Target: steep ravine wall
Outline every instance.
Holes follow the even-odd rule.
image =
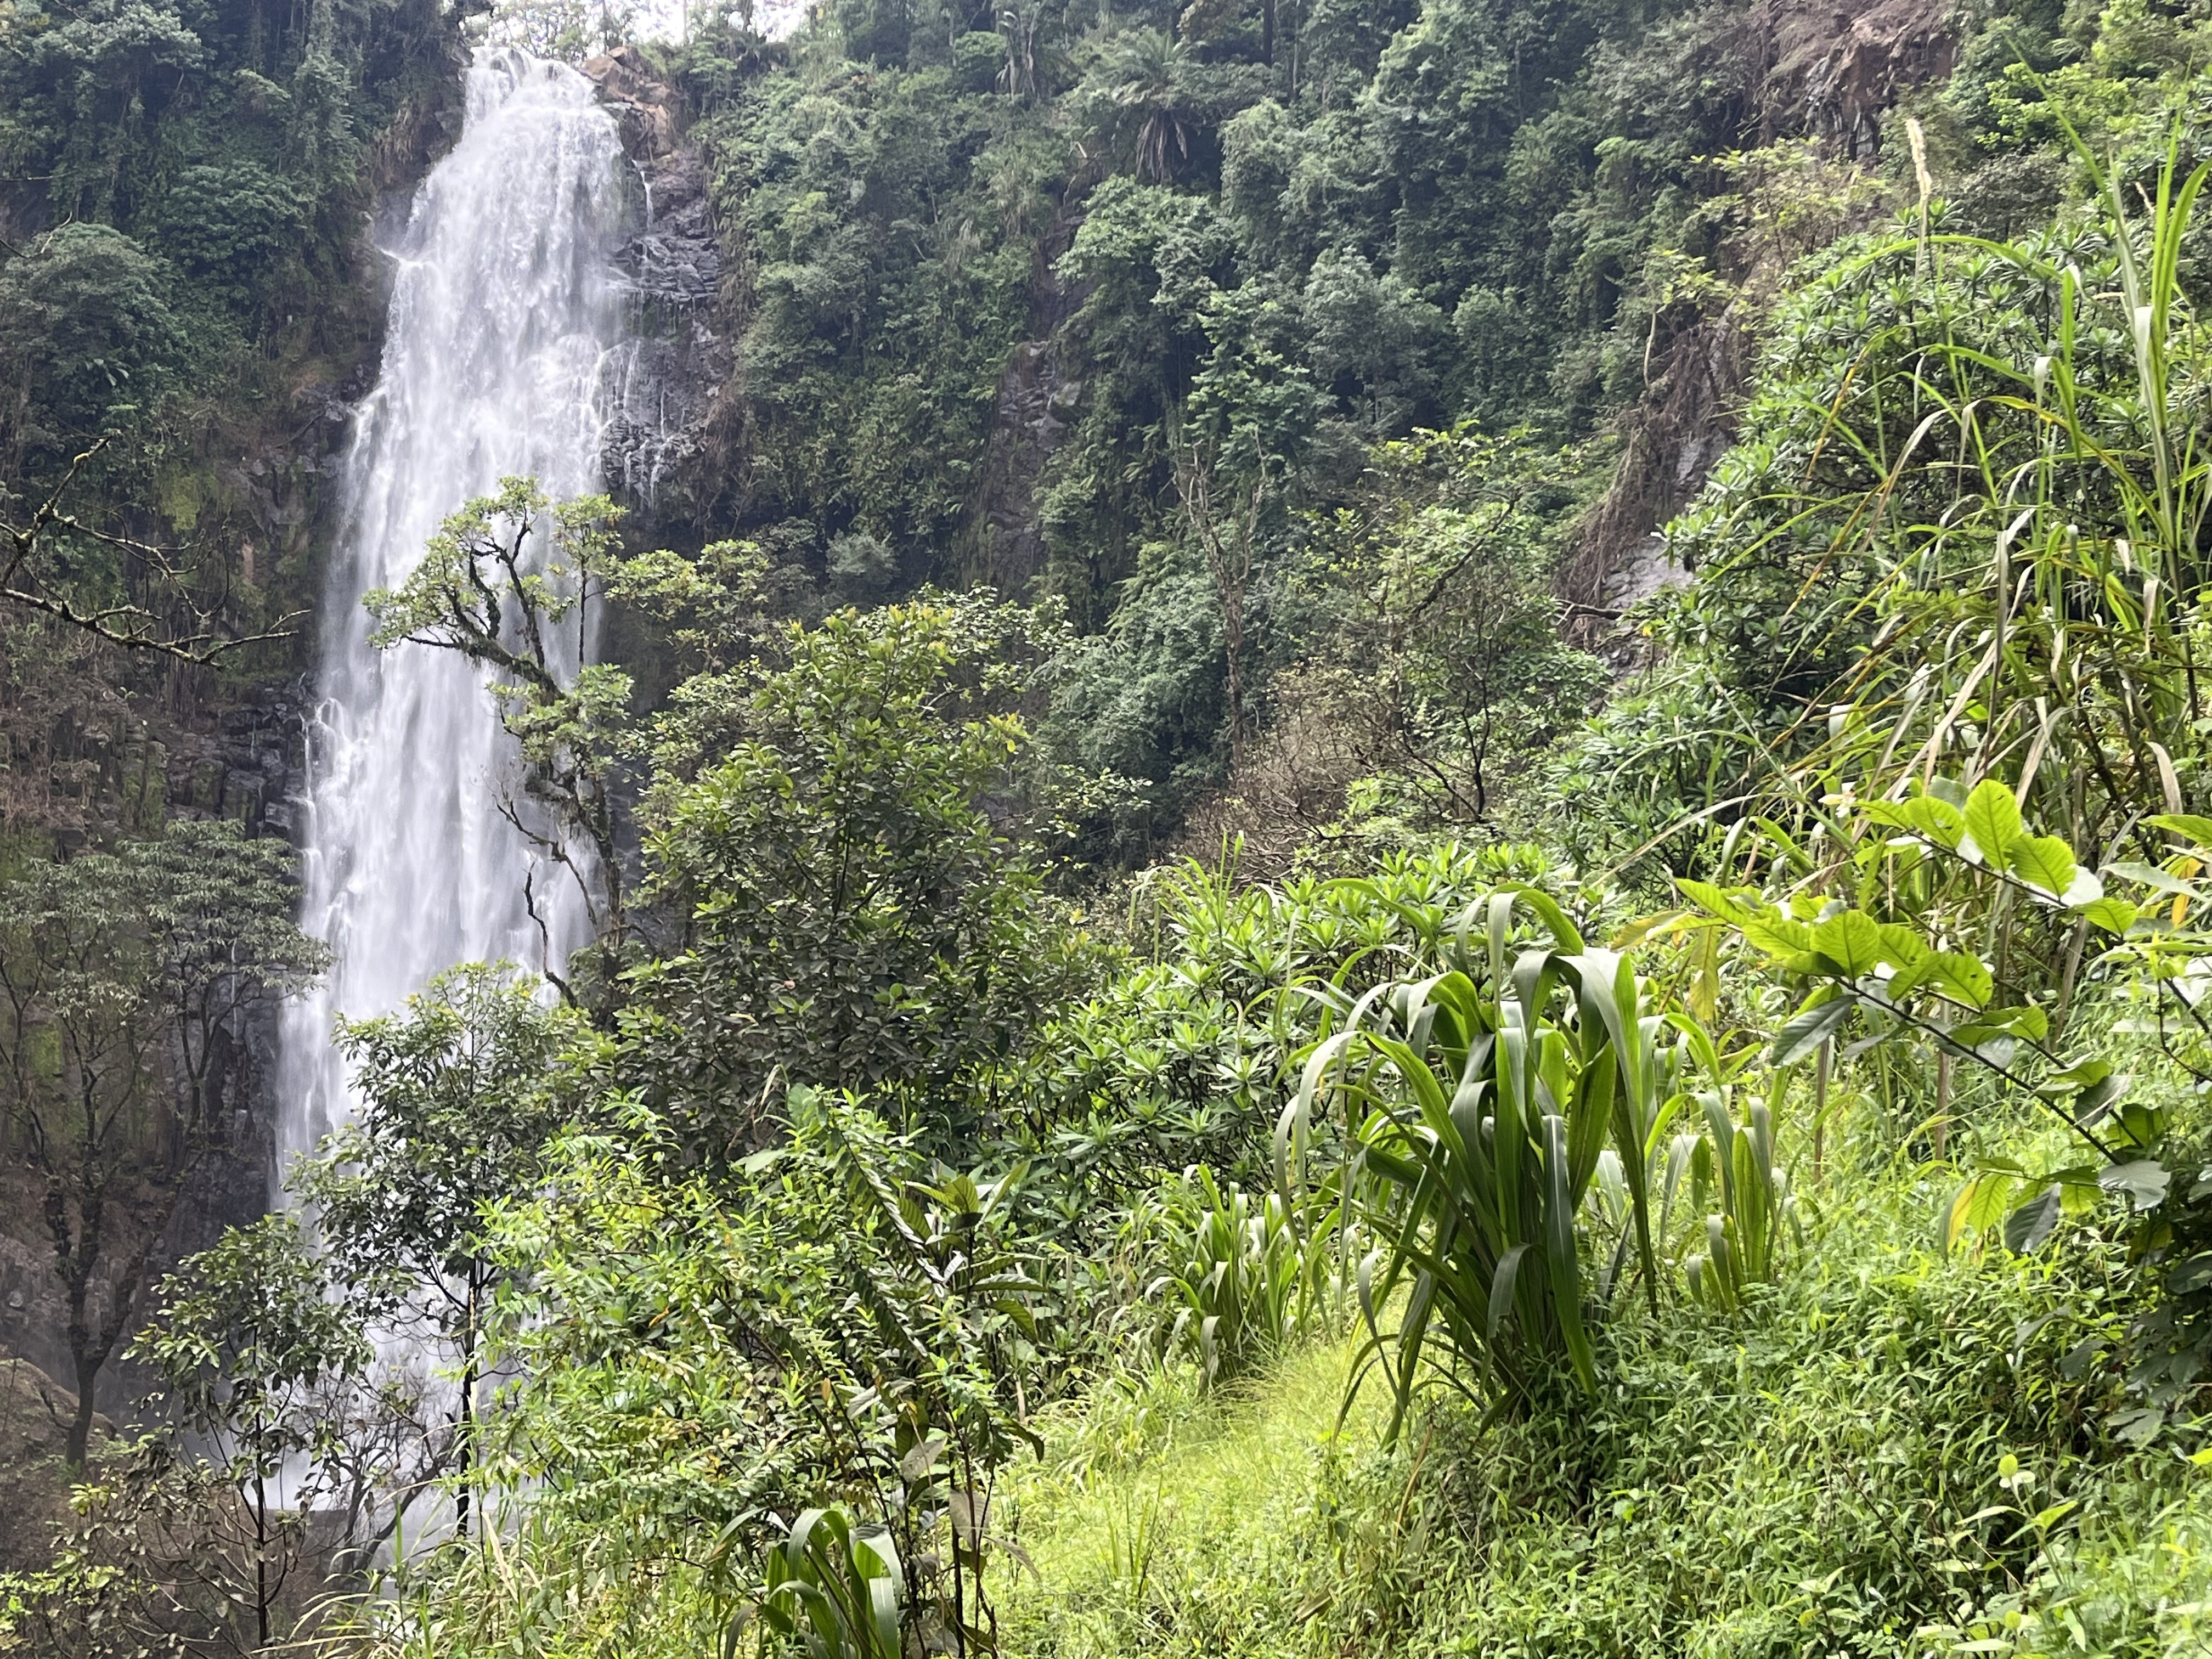
[[[1784,272],[1780,261],[1739,272],[1742,289],[1722,311],[1696,317],[1657,343],[1644,392],[1617,420],[1623,450],[1610,488],[1584,523],[1563,583],[1563,597],[1577,608],[1573,630],[1589,641],[1604,634],[1604,618],[1680,575],[1668,570],[1656,532],[1698,494],[1711,468],[1735,442],[1736,413],[1753,363],[1753,333]],[[1759,0],[1744,13],[1735,41],[1753,120],[1746,143],[1811,137],[1836,160],[1870,164],[1880,155],[1885,122],[1901,98],[1952,73],[1959,50],[1951,10],[1942,0]]]
[[[280,592],[301,606],[320,592],[335,525],[354,404],[369,390],[381,351],[386,262],[376,248],[378,230],[406,208],[421,178],[459,136],[458,99],[441,95],[409,108],[370,149],[367,170],[376,204],[351,264],[352,286],[324,299],[337,323],[322,331],[318,351],[281,368],[289,392],[255,407],[216,410],[197,467],[179,475],[150,535],[196,534],[230,551],[234,579]],[[252,835],[296,836],[312,670],[313,620],[302,617],[288,646],[264,653],[260,673],[179,670],[135,678],[101,709],[102,720],[55,736],[34,758],[50,778],[43,799],[24,799],[6,830],[67,853],[105,839],[118,826],[143,828],[164,817],[236,819]],[[184,1177],[190,1183],[149,1262],[143,1286],[222,1232],[265,1211],[274,1150],[275,1011],[263,1009],[220,1066],[224,1101],[216,1148]],[[16,1355],[65,1384],[70,1373],[64,1304],[31,1172],[9,1158],[0,1165],[0,1357]],[[102,1371],[98,1400],[104,1411],[124,1419],[149,1380],[118,1357]],[[125,1202],[125,1212],[153,1207],[158,1195],[149,1184]]]

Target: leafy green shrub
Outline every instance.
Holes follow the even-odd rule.
[[[2011,779],[2036,815],[2075,848],[2107,846],[2146,801],[2179,810],[2203,775],[2191,643],[2205,573],[2201,542],[2212,478],[2190,410],[2201,399],[2212,349],[2180,281],[2205,171],[2187,171],[2178,137],[2132,184],[2084,157],[2095,191],[2088,210],[2013,243],[1948,233],[1939,204],[1844,248],[1778,310],[1741,443],[1717,465],[1703,496],[1668,530],[1668,551],[1698,574],[1680,599],[1659,608],[1653,630],[1690,658],[1685,684],[1718,710],[1692,711],[1685,746],[1623,742],[1634,732],[1602,732],[1601,752],[1572,775],[1628,804],[1652,797],[1677,809],[1656,831],[1705,837],[1706,858],[1737,817],[1766,816],[1809,831],[1826,793],[1881,799],[1936,769]],[[1622,712],[1632,728],[1651,711],[1640,702]]]
[[[503,964],[468,963],[436,976],[398,1012],[359,1022],[341,1019],[335,1040],[349,1066],[358,1112],[286,1173],[290,1193],[313,1207],[325,1270],[343,1290],[353,1313],[409,1341],[423,1358],[453,1366],[453,1420],[448,1431],[427,1437],[416,1468],[398,1460],[378,1471],[388,1499],[403,1509],[443,1476],[451,1481],[457,1530],[466,1536],[477,1496],[477,1426],[486,1390],[485,1331],[499,1290],[512,1273],[485,1223],[485,1207],[531,1188],[544,1176],[544,1146],[558,1129],[593,1115],[578,1096],[578,1073],[562,1057],[585,1029],[574,1011],[544,1006],[539,983]]]
[[[160,212],[162,248],[181,268],[234,307],[244,308],[260,295],[273,268],[296,252],[308,207],[294,182],[254,161],[240,158],[185,167],[178,173],[163,197]]]
[[[1057,1011],[1014,1080],[1028,1108],[1008,1137],[1011,1149],[1054,1178],[1034,1183],[1024,1202],[1057,1208],[1060,1227],[1079,1239],[1094,1198],[1127,1206],[1195,1161],[1251,1189],[1272,1183],[1271,1133],[1279,1083],[1310,1037],[1320,1008],[1291,988],[1326,981],[1355,995],[1390,977],[1401,963],[1428,958],[1466,905],[1503,878],[1540,878],[1548,868],[1540,850],[1528,845],[1474,847],[1450,841],[1415,849],[1386,849],[1364,888],[1304,875],[1274,884],[1239,880],[1231,859],[1212,867],[1191,860],[1145,872],[1131,888],[1126,931],[1136,958],[1091,999]]]
[[[866,1524],[889,1527],[904,1563],[903,1620],[988,1623],[986,1579],[1000,1542],[990,1497],[999,1472],[1031,1435],[1024,1419],[1045,1385],[1038,1372],[1038,1328],[1055,1304],[1012,1222],[1007,1182],[945,1170],[849,1098],[793,1089],[777,1144],[708,1180],[686,1169],[679,1140],[650,1113],[632,1104],[608,1126],[556,1139],[538,1190],[504,1206],[491,1232],[507,1279],[490,1322],[495,1355],[512,1380],[485,1418],[483,1478],[511,1492],[524,1489],[549,1541],[589,1533],[605,1543],[597,1572],[648,1574],[685,1565],[718,1632],[749,1592],[750,1562],[785,1530],[781,1519],[839,1493],[866,1503]]]
[[[1786,1171],[1776,1163],[1773,1116],[1765,1103],[1751,1103],[1745,1123],[1735,1123],[1719,1091],[1702,1096],[1711,1136],[1676,1136],[1678,1152],[1686,1140],[1695,1212],[1705,1211],[1707,1188],[1716,1188],[1720,1207],[1705,1217],[1705,1248],[1684,1257],[1686,1286],[1693,1299],[1732,1310],[1741,1306],[1748,1286],[1776,1280],[1790,1224],[1796,1220]],[[1668,1182],[1671,1195],[1677,1171],[1671,1158]]]
[[[335,1470],[346,1459],[344,1394],[370,1367],[371,1350],[356,1306],[332,1295],[331,1280],[307,1251],[296,1218],[274,1214],[247,1228],[234,1228],[160,1284],[155,1319],[131,1352],[163,1379],[166,1407],[205,1457],[204,1472],[214,1490],[189,1492],[195,1458],[178,1455],[175,1468],[189,1490],[182,1510],[197,1497],[208,1534],[195,1553],[202,1599],[219,1610],[213,1622],[243,1649],[250,1617],[252,1648],[270,1645],[281,1609],[313,1600],[314,1566],[306,1518],[315,1500],[346,1497]]]
[[[2185,1423],[2212,1350],[2203,1289],[2207,1278],[2201,1117],[2166,1079],[2124,1073],[2128,1031],[2091,1025],[2079,1018],[2092,981],[2102,977],[2126,1004],[2155,1003],[2157,1022],[2132,1021],[2138,1034],[2164,1033],[2168,1005],[2193,1022],[2190,1036],[2160,1043],[2169,1070],[2186,1070],[2197,1049],[2193,1009],[2204,937],[2185,920],[2203,895],[2193,878],[2212,844],[2212,820],[2154,813],[2144,823],[2182,844],[2160,866],[2119,860],[2104,875],[2147,890],[2145,904],[2117,896],[2060,836],[2035,834],[2007,784],[1986,777],[1972,788],[1938,776],[1922,792],[1863,804],[1844,800],[1823,828],[1831,862],[1805,865],[1784,900],[1685,879],[1681,889],[1790,979],[1812,986],[1774,1039],[1772,1059],[1790,1066],[1855,1032],[1844,1058],[1905,1044],[1935,1059],[1927,1146],[1936,1162],[1947,1160],[1955,1117],[1979,1142],[1971,1175],[1948,1205],[1942,1233],[1952,1246],[1998,1230],[2013,1251],[2041,1249],[2067,1217],[2089,1217],[2118,1198],[2131,1215],[2131,1255],[2148,1267],[2122,1348],[2132,1402],[2110,1420],[2120,1437],[2147,1443],[2177,1419]],[[1996,1126],[1964,1119],[1953,1079],[1961,1061],[2063,1132],[2063,1150],[2037,1155],[1993,1146]],[[2061,963],[2038,959],[2039,918],[2048,936],[2070,939]],[[1757,1164],[1759,1137],[1737,1130],[1741,1162]],[[1716,1299],[1727,1301],[1725,1274],[1707,1272]],[[2102,1340],[2078,1357],[2083,1367],[2100,1364]]]

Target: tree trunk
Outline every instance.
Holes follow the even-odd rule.
[[[1224,609],[1226,691],[1230,720],[1231,775],[1233,780],[1241,776],[1244,769],[1245,732],[1242,667],[1243,642],[1243,589],[1242,582],[1225,582],[1221,597]]]
[[[472,1400],[475,1379],[473,1369],[464,1372],[462,1404],[459,1410],[457,1456],[459,1480],[456,1501],[457,1534],[465,1540],[470,1534],[471,1478]]]
[[[1215,520],[1211,497],[1214,456],[1210,448],[1195,447],[1176,461],[1176,485],[1188,522],[1204,554],[1223,622],[1231,778],[1243,771],[1247,736],[1243,702],[1244,607],[1252,574],[1258,520],[1267,486],[1264,472],[1252,479],[1239,515],[1226,537]]]
[[[458,1462],[459,1479],[456,1506],[458,1535],[465,1540],[469,1534],[472,1471],[472,1444],[474,1418],[474,1395],[477,1384],[476,1326],[479,1288],[474,1275],[471,1277],[464,1339],[465,1352],[459,1420]]]
[[[266,1648],[270,1641],[270,1595],[267,1571],[268,1546],[267,1504],[264,1477],[257,1470],[254,1484],[255,1502],[257,1647]]]
[[[78,1408],[65,1445],[65,1456],[71,1469],[81,1469],[87,1455],[97,1377],[131,1328],[137,1292],[152,1253],[167,1232],[184,1182],[181,1176],[168,1185],[161,1201],[146,1218],[143,1241],[128,1255],[108,1286],[108,1308],[96,1331],[89,1315],[93,1286],[103,1252],[104,1198],[97,1194],[81,1202],[82,1229],[72,1237],[58,1193],[50,1189],[46,1214],[57,1251],[69,1310],[67,1334],[78,1392]],[[197,1156],[185,1166],[189,1173]]]
[[[65,1444],[65,1462],[71,1472],[82,1472],[88,1453],[88,1445],[95,1410],[94,1393],[100,1361],[78,1355],[73,1358],[77,1393],[76,1409],[68,1429]]]

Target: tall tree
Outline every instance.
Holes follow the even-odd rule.
[[[641,1063],[637,1082],[709,1158],[750,1146],[775,1079],[868,1091],[908,1128],[960,1129],[986,1108],[992,1068],[1013,1051],[1039,1006],[1079,981],[1084,969],[1052,925],[1044,878],[1058,777],[1038,761],[1016,709],[1053,635],[1034,613],[972,595],[838,615],[787,637],[787,665],[700,678],[685,688],[662,732],[663,787],[654,801],[647,851],[654,895],[684,918],[680,946],[630,975],[636,994],[626,1024]]]
[[[484,1206],[526,1193],[538,1177],[543,1145],[575,1111],[561,1056],[588,1035],[580,1015],[544,1004],[532,982],[502,966],[468,964],[437,977],[398,1015],[340,1024],[337,1042],[353,1067],[359,1114],[292,1177],[298,1192],[314,1205],[330,1267],[377,1318],[449,1354],[459,1374],[449,1461],[459,1476],[458,1521],[464,1534],[470,1523],[472,1437],[481,1387],[481,1336],[488,1302],[501,1273],[485,1243]]]
[[[88,1444],[98,1377],[131,1327],[145,1272],[198,1164],[225,1138],[225,1106],[239,1097],[234,1059],[250,1010],[307,986],[326,961],[325,950],[293,926],[292,849],[274,840],[249,840],[230,823],[175,823],[161,839],[59,862],[38,862],[0,890],[0,1082],[16,1149],[42,1187],[40,1216],[64,1292],[77,1406],[66,1440],[69,1462],[81,1466]]]

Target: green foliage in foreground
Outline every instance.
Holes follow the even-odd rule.
[[[1253,884],[1194,866],[1135,884],[1120,937],[1091,938],[1054,858],[1069,779],[1020,724],[1068,658],[1052,612],[937,597],[780,631],[761,617],[765,554],[605,561],[596,580],[739,619],[751,655],[713,647],[661,714],[518,727],[531,765],[642,759],[643,901],[662,907],[585,997],[597,1024],[499,1085],[507,1106],[566,1073],[580,1097],[458,1221],[447,1273],[488,1263],[496,1390],[446,1478],[503,1523],[394,1563],[356,1640],[390,1653],[790,1653],[1735,1655],[2185,1650],[2201,1644],[2206,1219],[2201,1043],[2168,1033],[2212,981],[2194,912],[2212,823],[2195,818],[2201,458],[2187,437],[2203,352],[2177,285],[2195,189],[2173,143],[2141,212],[2106,192],[2102,264],[1943,239],[1930,201],[1904,237],[1855,252],[1815,307],[1896,305],[1862,374],[1852,328],[1768,359],[1787,442],[1743,450],[1677,538],[1706,558],[1671,637],[1717,696],[1691,749],[1707,792],[1675,791],[1710,830],[1656,915],[1610,878],[1520,848],[1300,847],[1294,855],[1364,877]],[[1310,592],[1358,601],[1342,638],[1383,643],[1397,709],[1374,732],[1421,733],[1437,810],[1486,811],[1490,742],[1540,741],[1590,666],[1551,647],[1548,601],[1487,576],[1507,542],[1547,545],[1561,498],[1524,496],[1537,452],[1461,433],[1388,448],[1371,522],[1332,527],[1346,562]],[[1194,313],[1210,348],[1179,416],[1194,433],[1234,393],[1221,454],[1303,398],[1294,376],[1262,374],[1286,312],[1257,292]],[[1175,482],[1205,554],[1233,690],[1264,491],[1224,531],[1181,455]],[[490,559],[529,624],[568,602],[520,565],[521,526],[547,505],[524,485],[473,512],[512,531],[424,566],[451,592]],[[560,706],[580,689],[473,611],[460,643]],[[1986,277],[2014,294],[1990,344],[2048,344],[2025,369],[1976,346],[1959,283]],[[1135,126],[1140,172],[1182,164],[1171,97]],[[1747,816],[1730,758],[1782,732]],[[1804,697],[1856,686],[1813,749]],[[1985,447],[1967,471],[1931,446],[1946,426]],[[1116,231],[1104,190],[1074,252]]]
[[[1686,947],[1644,923],[1639,957],[1588,948],[1558,903],[1522,884],[1447,908],[1352,882],[1325,890],[1388,921],[1332,966],[1261,994],[1287,1051],[1316,1035],[1285,1158],[1318,1134],[1345,1155],[1346,1233],[1369,1329],[1352,1350],[1300,1353],[1290,1307],[1320,1261],[1282,1248],[1280,1221],[1325,1241],[1328,1220],[1311,1207],[1258,1216],[1202,1177],[1204,1246],[1170,1229],[1164,1280],[1203,1319],[1193,1370],[1160,1374],[1038,1336],[1048,1322],[1116,1318],[1124,1285],[1061,1273],[1008,1189],[1070,1179],[1049,1165],[988,1182],[933,1168],[851,1103],[795,1092],[787,1141],[710,1180],[684,1173],[678,1143],[644,1115],[562,1146],[538,1195],[493,1220],[518,1275],[501,1316],[516,1385],[498,1416],[503,1486],[528,1515],[514,1548],[544,1594],[486,1585],[495,1541],[403,1572],[401,1630],[457,1656],[555,1641],[617,1654],[641,1620],[713,1642],[749,1609],[803,1612],[756,1560],[805,1559],[831,1611],[892,1575],[814,1560],[782,1518],[833,1499],[841,1526],[882,1528],[901,1564],[903,1626],[1006,1654],[1198,1652],[1855,1653],[1940,1651],[1954,1629],[2042,1630],[2077,1586],[2076,1555],[2190,1493],[2195,1461],[2113,1437],[2130,1382],[2112,1357],[2160,1291],[2130,1264],[2123,1217],[2087,1215],[2044,1255],[2018,1255],[1939,1224],[1953,1182],[1916,1164],[1869,1091],[1835,1116],[1830,1176],[1796,1195],[1811,1218],[1785,1258],[1775,1225],[1818,1098],[1771,1071],[1759,1100],[1753,1050],[1715,1043],[1683,1003],[1725,1017],[1710,925],[1686,920]],[[1240,1353],[1328,1383],[1279,1417],[1262,1364],[1255,1408],[1221,1363],[1224,1334],[1250,1327]],[[1189,1476],[1223,1515],[1187,1525],[1174,1498],[1185,1435],[1214,1422],[1236,1459]],[[2032,1144],[2035,1109],[1983,1090],[1955,1107],[1985,1146]],[[1340,994],[1372,956],[1410,972],[1364,988],[1332,1035]],[[1195,933],[1222,909],[1194,875],[1176,916]],[[1492,1200],[1518,1231],[1483,1260],[1477,1218]],[[1395,1358],[1397,1388],[1358,1392],[1355,1379],[1377,1350]],[[1687,1176],[1705,1221],[1654,1201]],[[1328,914],[1261,891],[1276,924]],[[1297,1115],[1334,1095],[1343,1064],[1348,1117]],[[2120,1624],[2165,1615],[2124,1601],[2095,1614]],[[1413,1386],[1417,1376],[1456,1381],[1467,1398]],[[1045,1403],[1085,1364],[1088,1389]],[[1510,1155],[1535,1179],[1500,1182]]]
[[[1616,1656],[1942,1653],[1969,1634],[2000,1653],[2192,1653],[2212,1626],[2199,1604],[2212,1583],[2212,1476],[2168,1453],[2112,1455],[2094,1449],[2097,1386],[2067,1374],[2069,1347],[2112,1319],[2124,1296],[2114,1254],[2095,1250],[2066,1262],[2002,1256],[1943,1258],[1911,1239],[1913,1214],[1936,1195],[1907,1177],[1826,1236],[1818,1267],[1802,1282],[1755,1296],[1735,1319],[1686,1306],[1614,1330],[1606,1389],[1587,1411],[1478,1428],[1474,1412],[1437,1396],[1399,1455],[1377,1449],[1386,1405],[1379,1397],[1334,1431],[1334,1407],[1355,1356],[1350,1346],[1312,1350],[1240,1397],[1206,1403],[1172,1374],[1110,1390],[1054,1424],[1051,1455],[1021,1477],[1019,1539],[1038,1568],[1007,1599],[1008,1653],[1067,1659],[1174,1653]]]
[[[1206,1393],[1195,1366],[1134,1376],[1038,1417],[1046,1455],[1018,1462],[997,1502],[1028,1565],[1007,1579],[1000,1607],[1002,1651],[1028,1659],[1135,1659],[1138,1655],[1939,1655],[1972,1639],[1989,1653],[2182,1656],[2202,1650],[2212,1584],[2212,1474],[2168,1451],[2112,1451],[2095,1433],[2107,1383],[2069,1362],[2080,1341],[2111,1330],[2130,1299],[2119,1253],[2100,1245],[2063,1257],[1940,1254],[1919,1223],[1942,1194],[1901,1169],[1824,1236],[1815,1267],[1795,1283],[1755,1294],[1734,1317],[1687,1304],[1615,1327],[1606,1347],[1607,1387],[1586,1411],[1480,1427],[1468,1407],[1433,1395],[1395,1452],[1382,1443],[1389,1402],[1377,1393],[1337,1424],[1354,1345],[1310,1347],[1231,1393]],[[608,1554],[606,1534],[532,1526],[421,1583],[382,1652],[459,1659],[518,1652],[653,1656],[711,1650],[727,1613],[681,1561],[651,1583]]]
[[[898,1612],[903,1580],[896,1551],[884,1534],[857,1528],[842,1510],[809,1510],[794,1522],[788,1538],[769,1550],[763,1572],[765,1592],[758,1609],[763,1656],[796,1646],[811,1659],[900,1659],[904,1649]]]

